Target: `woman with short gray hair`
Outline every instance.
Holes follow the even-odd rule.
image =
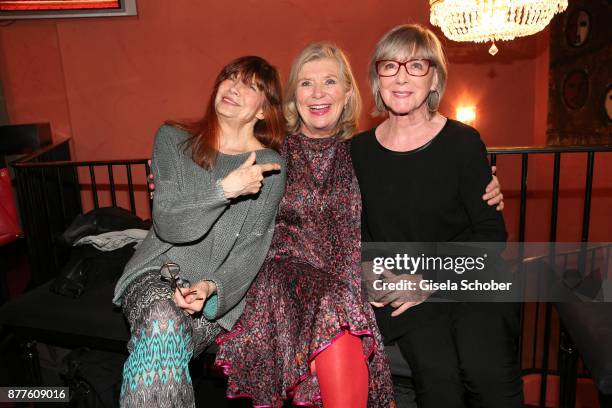
[[[436,80],[425,100],[427,110],[431,113],[437,112],[441,99],[446,87],[447,73],[447,61],[440,42],[432,31],[426,30],[421,30],[412,25],[413,29],[406,29],[410,26],[400,26],[390,32],[380,40],[371,59],[369,70],[369,78],[374,99],[376,116],[386,116],[388,109],[380,94],[381,80],[378,68],[388,70],[387,74],[395,72],[398,68],[398,64],[393,61],[393,57],[406,54],[415,56],[418,52],[420,61],[413,61],[412,68],[418,76],[423,73],[427,74],[430,65],[435,73]],[[379,61],[385,61],[390,65],[386,68],[381,68]],[[414,64],[424,64],[419,66]]]
[[[483,201],[481,195],[491,178],[486,149],[477,131],[471,127],[443,116],[437,110],[446,85],[447,73],[446,61],[441,44],[433,32],[419,25],[400,25],[384,35],[375,49],[370,65],[370,80],[376,106],[374,114],[387,116],[379,126],[356,136],[352,142],[351,153],[362,196],[363,211],[362,224],[362,241],[383,242],[447,242],[451,241],[506,242],[506,231],[502,215]],[[419,408],[442,407],[522,407],[522,382],[517,350],[519,326],[518,308],[513,304],[407,302],[397,297],[386,303],[375,303],[377,322],[386,342],[396,342],[413,370]]]

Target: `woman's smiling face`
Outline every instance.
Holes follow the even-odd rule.
[[[215,100],[215,109],[220,118],[246,123],[263,119],[263,105],[265,98],[263,92],[259,89],[254,81],[250,83],[245,83],[239,75],[226,79],[220,83]]]
[[[407,66],[400,66],[396,74],[391,76],[379,76],[380,86],[380,95],[387,108],[393,113],[397,115],[405,115],[420,110],[427,112],[426,100],[430,92],[435,89],[437,80],[434,67],[429,67],[428,61],[427,63],[428,69],[426,74],[422,76],[409,75]],[[412,57],[408,58],[399,56],[392,60],[403,62],[411,61],[407,63],[422,66],[425,61]]]
[[[348,101],[351,92],[341,80],[339,63],[330,58],[324,58],[308,62],[303,65],[298,74],[296,97],[296,106],[302,122],[301,132],[308,137],[321,138],[332,136],[342,114],[344,107]]]

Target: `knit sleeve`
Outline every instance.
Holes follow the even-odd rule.
[[[226,199],[218,180],[212,180],[209,185],[198,191],[186,188],[184,183],[183,148],[180,142],[185,139],[179,136],[179,130],[169,126],[162,126],[158,131],[156,136],[152,161],[152,170],[155,177],[156,186],[153,203],[153,225],[156,233],[162,240],[175,244],[193,242],[204,236],[211,228],[226,208],[230,201]]]
[[[217,286],[217,293],[207,300],[202,314],[208,319],[212,320],[220,318],[234,307],[242,300],[264,261],[272,240],[277,209],[284,192],[286,173],[284,163],[281,172],[270,177],[271,185],[261,211],[252,231],[239,237],[234,247],[223,264],[213,275],[211,279]]]
[[[492,177],[485,146],[477,132],[472,129],[472,133],[463,138],[460,160],[460,195],[470,220],[469,236],[459,240],[475,242],[505,242],[507,237],[504,221],[501,212],[496,211],[495,207],[489,206],[481,197]]]

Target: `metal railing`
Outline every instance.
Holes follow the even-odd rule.
[[[151,196],[147,176],[151,173],[146,159],[94,161],[69,161],[68,141],[63,141],[12,164],[16,175],[18,198],[24,226],[24,230],[33,264],[33,279],[38,284],[55,275],[62,262],[62,255],[54,243],[75,216],[83,211],[82,197],[89,197],[94,208],[99,208],[103,197],[113,206],[124,206],[118,198],[118,191],[126,191],[128,198],[125,207],[135,214],[137,210],[135,192],[147,195],[149,215],[151,210]],[[528,187],[527,183],[530,157],[534,155],[553,155],[553,168],[549,238],[552,243],[557,241],[560,182],[563,156],[580,154],[587,156],[582,218],[581,241],[588,242],[594,177],[594,165],[596,156],[612,153],[612,146],[598,146],[518,147],[500,147],[488,149],[492,166],[497,164],[498,156],[520,155],[520,191],[518,241],[523,243],[526,237],[526,219]],[[531,366],[523,367],[524,372],[537,372],[541,375],[540,406],[545,407],[548,374],[560,371],[550,369],[549,355],[551,340],[551,323],[555,312],[549,303],[535,304],[533,354],[529,359]],[[573,406],[576,385],[574,375],[572,391],[572,376],[568,381],[562,382],[560,399],[564,407]],[[536,364],[539,338],[537,329],[542,313],[544,321],[542,358],[540,364]],[[561,324],[560,337],[564,343],[563,348],[574,353],[571,358],[576,359],[575,348],[570,346],[571,340]],[[140,182],[135,182],[134,170],[138,168],[145,168]],[[118,183],[118,168],[124,169],[125,183]],[[521,316],[522,328],[521,333],[525,333],[525,306]],[[521,362],[524,344],[521,336]],[[103,174],[97,173],[95,169],[102,169]],[[520,253],[521,260],[524,254]]]
[[[57,245],[57,239],[66,229],[77,215],[82,213],[86,207],[99,208],[102,201],[107,201],[109,206],[125,208],[136,215],[137,210],[136,193],[146,194],[147,210],[143,217],[150,218],[152,203],[149,185],[146,181],[150,171],[147,159],[119,160],[70,161],[69,140],[64,140],[10,164],[14,169],[19,210],[30,257],[32,274],[32,285],[40,284],[57,275],[67,256],[67,249]],[[125,200],[118,199],[118,193],[125,193]],[[83,200],[88,200],[90,205],[84,205]],[[137,172],[141,173],[138,179],[134,176]]]
[[[588,242],[589,234],[594,174],[594,166],[596,154],[604,154],[612,152],[612,146],[556,146],[534,147],[497,147],[488,149],[491,164],[496,166],[498,156],[505,155],[520,155],[521,161],[520,188],[519,223],[518,242],[524,242],[526,237],[526,218],[528,185],[527,184],[530,155],[553,155],[553,168],[549,241],[557,243],[559,200],[560,181],[562,156],[581,154],[586,156],[586,170],[582,218],[581,237],[581,242]],[[537,303],[535,307],[532,367],[523,367],[524,371],[540,372],[540,396],[539,407],[545,407],[548,383],[547,378],[550,372],[561,374],[562,378],[560,384],[560,408],[571,407],[575,406],[576,366],[577,356],[576,351],[571,342],[571,338],[561,323],[559,336],[560,340],[560,353],[571,354],[567,356],[560,356],[560,360],[569,361],[566,373],[561,373],[557,370],[550,370],[549,351],[551,341],[553,312],[552,305],[548,303],[543,304]],[[544,321],[542,357],[540,368],[536,369],[536,360],[540,311],[544,307]],[[521,313],[521,363],[524,349],[522,336],[525,332],[525,306]],[[523,258],[524,253],[519,250],[519,258]]]

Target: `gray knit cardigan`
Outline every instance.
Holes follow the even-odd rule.
[[[263,263],[272,238],[276,211],[284,191],[286,173],[285,162],[278,153],[268,148],[256,151],[256,163],[281,163],[281,170],[265,177],[261,191],[257,195],[243,196],[231,201],[226,199],[218,182],[245,161],[249,153],[234,155],[219,154],[212,170],[206,170],[193,162],[190,149],[185,151],[183,144],[188,135],[183,131],[171,126],[164,125],[159,129],[155,138],[152,166],[156,186],[153,203],[153,226],[128,263],[115,288],[113,303],[120,305],[127,286],[137,277],[146,271],[157,270],[166,262],[173,262],[181,266],[180,276],[194,283],[200,280],[211,280],[217,285],[217,294],[207,301],[204,310],[205,318],[216,321],[228,331],[243,312],[245,294]]]

